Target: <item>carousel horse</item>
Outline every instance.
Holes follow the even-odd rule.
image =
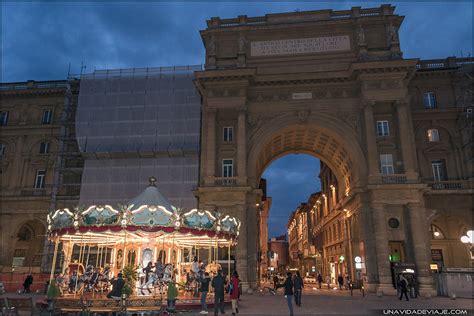
[[[144,291],[148,291],[149,296],[152,292],[152,290],[158,289],[161,293],[165,289],[167,282],[171,281],[172,279],[173,266],[170,264],[166,264],[164,267],[162,277],[160,277],[159,270],[148,274],[148,282],[144,282],[139,288],[142,295],[147,295]]]

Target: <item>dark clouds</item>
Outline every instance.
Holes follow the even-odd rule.
[[[86,3],[74,2],[2,2],[2,82],[14,81],[64,79],[70,62],[73,74],[79,72],[82,60],[87,66],[86,71],[91,73],[94,69],[161,66],[199,64],[203,62],[204,50],[198,31],[206,27],[205,21],[213,16],[232,17],[245,14],[251,16],[287,11],[323,9],[348,9],[352,6],[372,7],[379,6],[383,2],[340,2],[336,3],[314,2],[201,2],[142,2],[133,4],[125,2],[114,3],[110,2]],[[407,16],[400,34],[402,47],[406,58],[443,58],[450,55],[466,55],[472,51],[472,2],[425,2],[408,2],[394,3],[397,7],[396,13]]]
[[[92,72],[94,68],[101,69],[182,65],[203,63],[204,51],[198,30],[206,28],[206,20],[214,16],[225,18],[241,15],[256,16],[270,13],[325,9],[349,9],[353,6],[375,7],[387,2],[368,1],[364,2],[242,2],[144,2],[134,3],[120,2],[116,3],[110,2],[87,3],[71,1],[67,2],[2,2],[2,77],[1,82],[65,79],[71,62],[71,73],[79,73],[81,62],[87,65],[86,72]],[[413,2],[405,1],[391,3],[397,7],[396,13],[406,17],[400,32],[401,45],[405,58],[445,58],[452,55],[472,54],[472,1],[429,1]],[[268,168],[265,174],[268,180],[269,193],[274,199],[270,220],[270,236],[285,232],[287,217],[299,203],[307,200],[309,194],[318,190],[318,161],[306,155],[282,157]]]

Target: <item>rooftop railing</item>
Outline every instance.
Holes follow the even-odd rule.
[[[417,70],[430,70],[448,68],[454,68],[466,65],[474,64],[474,58],[470,57],[464,58],[449,57],[445,59],[442,59],[420,60],[416,66]]]
[[[254,17],[248,17],[245,15],[239,16],[235,18],[222,19],[218,17],[214,17],[207,21],[208,28],[220,28],[235,27],[243,25],[260,25],[271,24],[292,23],[323,20],[335,20],[355,18],[389,15],[393,15],[395,7],[388,5],[383,5],[376,8],[370,8],[362,9],[359,7],[354,7],[350,10],[341,10],[337,11],[329,10],[307,11],[299,11],[292,13],[268,14],[264,16]],[[292,16],[292,20],[288,20],[288,16]]]
[[[40,89],[66,88],[68,83],[64,80],[48,81],[39,81],[29,80],[31,81],[24,82],[2,83],[0,83],[0,91],[17,90]]]

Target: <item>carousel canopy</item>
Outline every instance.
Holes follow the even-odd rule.
[[[213,245],[227,245],[235,243],[239,234],[240,222],[237,218],[222,214],[217,211],[200,210],[194,209],[190,210],[180,209],[172,206],[166,198],[161,194],[156,186],[156,179],[151,177],[149,186],[140,194],[125,205],[118,205],[114,208],[110,205],[94,205],[86,207],[79,206],[71,210],[67,208],[59,209],[48,214],[48,231],[51,238],[57,237],[62,241],[83,242],[97,244],[116,244],[126,242],[136,242],[153,240],[164,243],[175,243],[181,246],[200,246],[207,247]]]

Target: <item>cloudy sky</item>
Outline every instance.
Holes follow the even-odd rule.
[[[95,69],[105,69],[200,64],[204,61],[204,50],[198,31],[204,29],[206,19],[215,16],[226,18],[242,15],[254,16],[281,12],[324,9],[349,9],[353,6],[376,7],[389,1],[348,2],[344,1],[330,2],[315,1],[297,2],[268,1],[230,2],[173,2],[151,1],[135,3],[103,1],[90,3],[77,1],[59,2],[22,2],[1,2],[2,13],[1,82],[65,79],[71,64],[71,73],[79,73],[82,62],[86,67],[85,72],[91,72]],[[391,2],[397,7],[395,12],[406,17],[400,32],[401,45],[405,58],[417,58],[428,59],[472,55],[472,17],[472,1],[416,1]],[[287,215],[312,192],[317,190],[317,177],[319,162],[308,156],[285,156],[272,164],[265,174],[269,181],[269,194],[274,198],[270,234],[284,233]]]

